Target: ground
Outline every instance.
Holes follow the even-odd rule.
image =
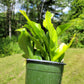
[[[69,48],[65,54],[64,63],[66,63],[65,68],[64,66],[64,70],[62,84],[84,84],[84,48],[80,48],[76,49],[74,48],[70,48],[70,50]],[[9,56],[2,58],[0,58],[0,84],[25,84],[25,64],[24,66],[25,59],[20,55],[22,54],[14,54],[16,55]]]

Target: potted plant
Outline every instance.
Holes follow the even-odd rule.
[[[25,57],[27,62],[26,65],[26,84],[61,84],[61,80],[62,76],[63,68],[65,64],[63,62],[62,64],[62,59],[63,61],[65,51],[70,47],[75,37],[75,34],[69,44],[62,43],[61,45],[58,45],[58,36],[60,36],[63,32],[64,31],[68,28],[70,24],[66,24],[59,26],[55,29],[51,21],[51,19],[53,16],[53,14],[48,11],[46,12],[44,22],[43,20],[43,25],[47,30],[46,34],[43,29],[42,29],[40,24],[37,23],[30,20],[27,15],[25,11],[20,10],[20,11],[22,14],[27,20],[27,24],[26,24],[21,28],[16,30],[20,32],[21,32],[19,36],[18,42],[20,47],[24,52],[23,58],[24,57]]]

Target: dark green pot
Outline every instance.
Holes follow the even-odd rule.
[[[54,62],[49,61],[45,61],[41,60],[43,61],[37,60],[28,59],[27,61],[26,68],[26,84],[61,84],[62,75],[64,66],[65,64],[64,63]]]

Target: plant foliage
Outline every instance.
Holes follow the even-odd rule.
[[[75,37],[75,34],[69,44],[67,45],[64,43],[62,43],[59,47],[58,44],[58,36],[62,34],[63,33],[62,31],[64,31],[68,28],[69,24],[64,25],[66,26],[60,25],[62,26],[57,27],[57,29],[55,29],[51,21],[51,19],[53,16],[53,14],[48,11],[46,12],[44,22],[43,20],[43,25],[47,30],[46,34],[43,29],[42,29],[40,24],[34,22],[29,19],[25,11],[20,10],[20,11],[25,18],[26,18],[27,22],[28,23],[24,25],[23,28],[18,29],[15,31],[19,31],[22,33],[20,33],[18,42],[20,47],[24,52],[24,55],[23,55],[27,60],[27,58],[32,59],[37,59],[41,60],[44,59],[42,60],[54,61],[61,62],[62,58],[63,59],[65,51],[70,47]],[[60,31],[58,30],[62,30]]]

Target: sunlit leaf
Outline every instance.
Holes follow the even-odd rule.
[[[50,39],[50,46],[49,44],[50,48],[50,56],[52,57],[54,53],[54,50],[58,47],[57,38],[57,33],[51,21],[51,19],[53,16],[53,14],[48,11],[47,11],[45,15],[45,20],[43,21],[43,25],[48,31]]]
[[[58,61],[59,59],[63,54],[63,52],[64,54],[66,50],[70,47],[72,43],[75,38],[76,34],[75,33],[69,44],[67,45],[64,43],[62,43],[56,51],[56,55],[52,58],[52,61]]]
[[[25,11],[20,10],[21,13],[23,14],[24,17],[27,19],[27,25],[24,25],[24,27],[27,27],[29,31],[29,29],[33,36],[32,39],[37,44],[39,42],[39,44],[38,45],[42,46],[41,45],[43,45],[47,47],[46,49],[48,50],[49,53],[49,43],[48,43],[48,40],[45,34],[45,32],[43,31],[43,29],[41,28],[41,25],[32,21],[28,17]],[[37,37],[38,41],[36,40]],[[40,48],[42,48],[41,46]],[[28,26],[27,26],[28,25]]]
[[[57,43],[58,37],[58,36],[62,34],[63,32],[69,28],[70,24],[66,23],[68,24],[61,25],[59,26],[55,29],[51,21],[51,20],[53,16],[53,14],[48,11],[46,12],[45,16],[45,20],[43,21],[43,25],[47,30],[46,34],[43,29],[42,30],[41,25],[35,22],[30,20],[25,11],[20,10],[20,11],[25,18],[26,18],[27,22],[28,23],[23,26],[24,28],[18,29],[16,30],[21,32],[19,38],[18,42],[20,47],[24,52],[24,53],[23,57],[31,59],[37,59],[41,60],[43,59],[45,60],[61,62],[64,57],[65,52],[71,45],[75,37],[75,34],[69,44],[67,45],[64,43],[62,43],[58,48],[58,41]],[[27,31],[26,29],[27,27]]]

